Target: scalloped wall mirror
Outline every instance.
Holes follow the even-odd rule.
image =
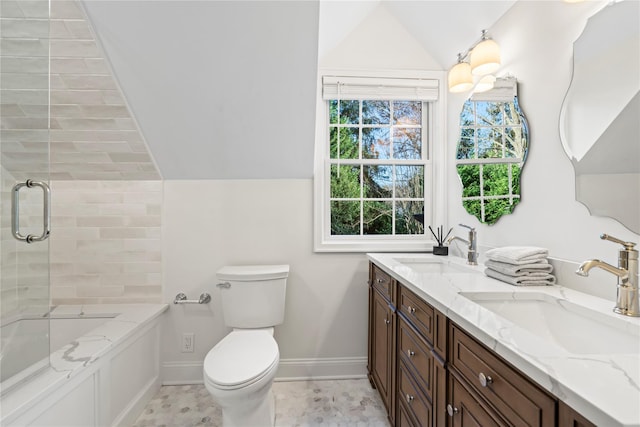
[[[511,214],[521,199],[520,188],[520,177],[527,155],[529,143],[529,132],[526,120],[518,102],[516,78],[498,78],[493,89],[485,92],[475,93],[465,102],[460,117],[460,132],[456,155],[456,168],[463,187],[462,202],[467,212],[475,216],[481,223],[494,224],[502,215]]]
[[[640,1],[625,1],[607,5],[589,19],[582,34],[574,43],[573,76],[561,110],[560,131],[563,146],[574,167],[576,179],[576,199],[587,207],[592,215],[614,218],[635,233],[640,235]]]

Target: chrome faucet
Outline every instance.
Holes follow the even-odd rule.
[[[463,224],[459,224],[459,226],[469,229],[468,240],[466,240],[457,236],[452,236],[446,242],[448,246],[453,240],[459,240],[463,242],[468,245],[467,263],[471,265],[477,265],[478,256],[477,247],[477,234],[475,228]]]
[[[623,249],[619,251],[618,264],[618,268],[597,259],[588,260],[582,263],[575,273],[582,276],[588,276],[589,271],[596,266],[618,277],[617,294],[617,301],[613,311],[620,314],[635,317],[640,317],[640,294],[638,288],[638,250],[634,249],[635,243],[630,242],[626,242],[603,233],[600,238],[604,240],[608,240],[622,245]]]

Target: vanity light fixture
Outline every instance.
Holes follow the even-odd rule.
[[[449,88],[449,92],[462,92],[470,89],[473,85],[473,76],[484,76],[489,75],[497,71],[501,64],[500,53],[500,47],[495,41],[488,36],[486,30],[482,30],[481,39],[472,45],[466,52],[458,54],[458,62],[450,69],[448,78]],[[487,82],[481,87],[486,87]],[[489,87],[483,90],[489,90]]]

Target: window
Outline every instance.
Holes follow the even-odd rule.
[[[369,235],[391,236],[396,235],[420,235],[424,233],[424,226],[414,215],[424,215],[425,183],[431,181],[430,170],[426,154],[428,141],[423,140],[423,103],[418,101],[356,100],[329,100],[329,162],[330,172],[329,189],[331,234],[335,236],[346,235],[364,236]]]
[[[437,133],[432,130],[434,102],[438,94],[438,80],[329,77],[323,77],[322,131],[318,133],[316,157],[316,250],[361,251],[426,249],[428,241],[423,224],[432,224],[434,217],[434,183],[433,138]]]

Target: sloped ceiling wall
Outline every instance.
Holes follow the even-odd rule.
[[[313,155],[318,33],[318,3],[313,1],[130,1],[92,0],[84,4],[157,162],[165,179],[310,178],[313,173]]]
[[[106,52],[164,178],[168,179],[311,178],[313,174],[315,104],[318,55],[330,55],[381,3],[432,60],[433,66],[443,70],[455,63],[456,53],[464,50],[479,38],[481,29],[490,27],[515,1],[274,1],[228,1],[84,0],[83,4]],[[330,9],[329,13],[319,13],[323,8]]]

